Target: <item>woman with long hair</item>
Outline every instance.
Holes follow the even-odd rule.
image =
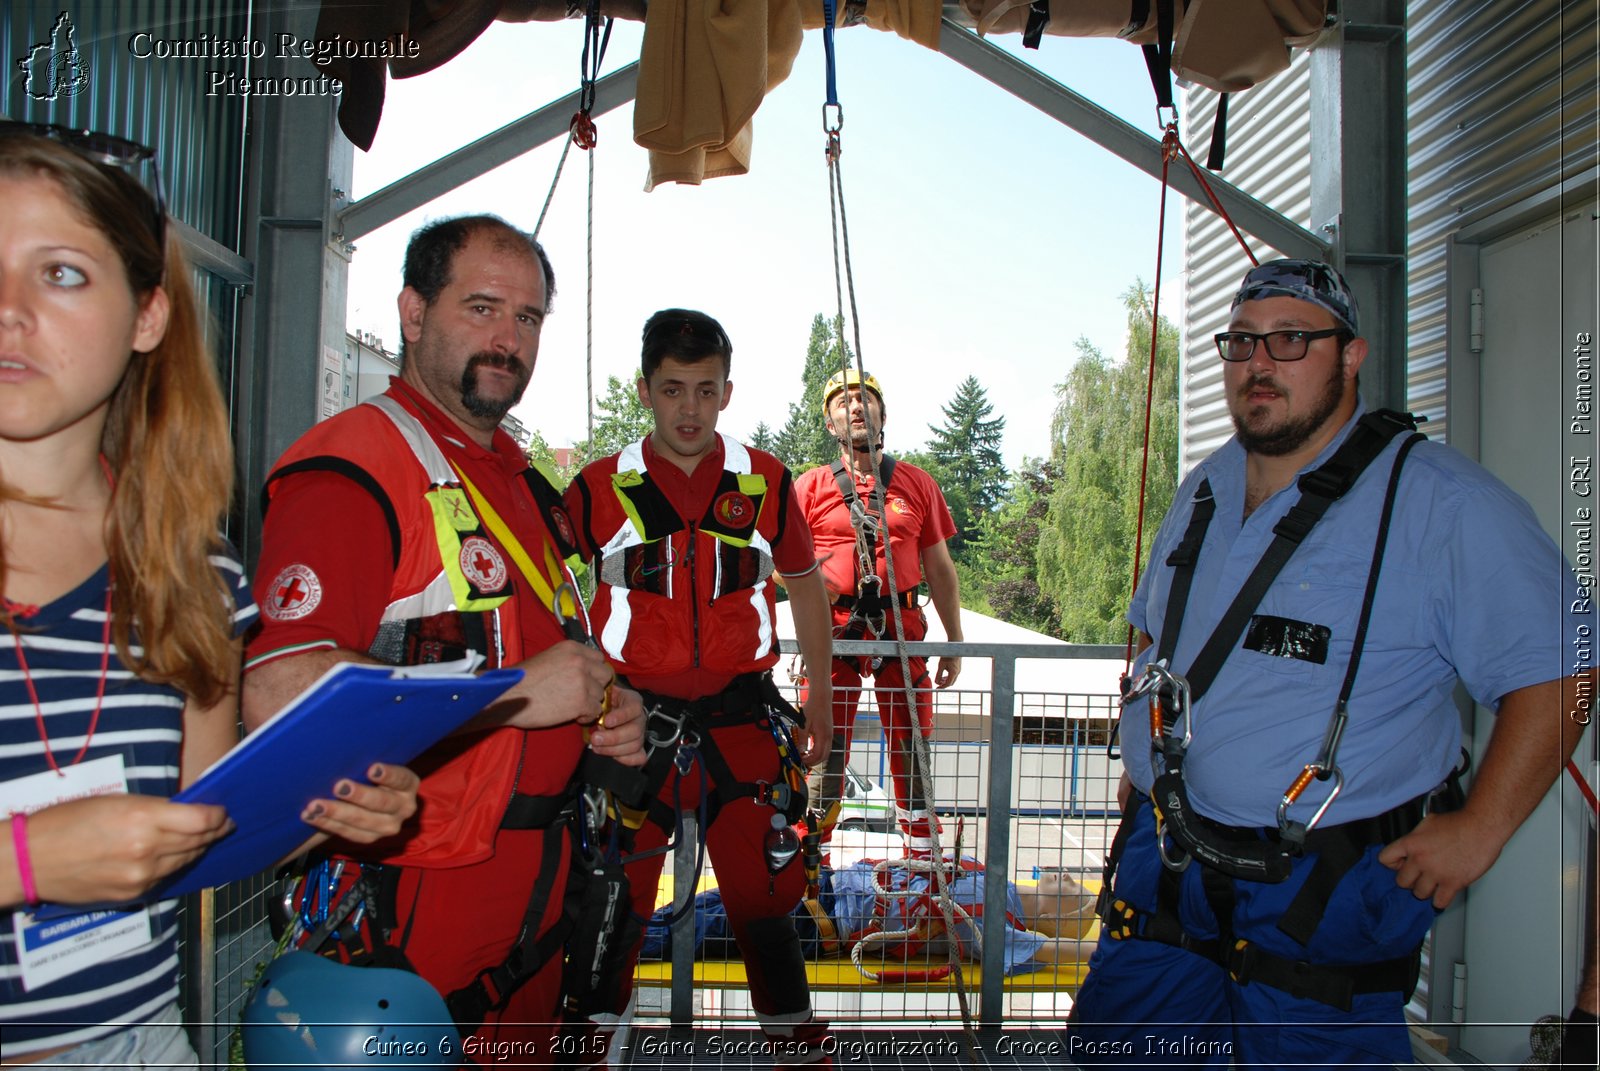
[[[0,822],[0,945],[0,1062],[61,1062],[84,1066],[193,1066],[196,1062],[177,1015],[176,900],[138,903],[158,881],[196,859],[232,826],[221,807],[172,803],[168,798],[236,743],[240,636],[257,615],[236,554],[220,534],[234,486],[228,420],[181,254],[160,202],[127,169],[154,162],[149,150],[119,138],[0,122],[0,432]],[[415,807],[415,775],[401,767],[373,767],[370,784],[342,781],[301,815],[322,833],[365,843],[396,833]],[[124,905],[116,911],[34,912],[41,902],[57,905]]]

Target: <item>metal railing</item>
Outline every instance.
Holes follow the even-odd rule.
[[[986,703],[987,738],[982,797],[973,807],[964,797],[952,804],[949,795],[934,798],[941,814],[966,813],[985,819],[980,859],[989,875],[1011,875],[1013,822],[994,819],[1015,814],[1013,798],[1017,785],[1014,740],[1019,699],[1044,693],[1016,688],[1016,662],[1023,660],[1121,660],[1125,648],[1109,645],[922,642],[905,644],[908,655],[915,658],[962,657],[965,675],[972,671],[968,660],[985,659],[992,661]],[[997,1027],[1005,1020],[1003,953],[1007,914],[1007,881],[987,881],[984,887],[982,947],[986,950],[979,991],[978,1026]],[[1114,824],[1114,776],[1102,776],[1102,790],[1093,801],[1077,791],[1084,782],[1085,751],[1095,750],[1106,756],[1108,744],[1069,743],[1061,750],[1070,765],[1061,800],[1038,800],[1034,814]],[[675,1027],[688,1026],[693,1019],[694,969],[694,912],[686,912],[676,925],[671,943],[672,967],[670,1020]],[[898,657],[899,647],[891,641],[835,641],[836,656]],[[693,844],[683,844],[674,859],[674,873],[687,874],[694,868]],[[1104,696],[1106,709],[1114,716],[1116,680],[1112,679]],[[781,645],[786,656],[798,653],[796,643],[785,640]],[[941,692],[929,696],[936,704]],[[1060,696],[1084,693],[1051,692]]]
[[[1016,687],[1017,662],[1027,660],[1121,659],[1121,646],[925,642],[905,645],[913,658],[962,657],[966,684],[982,658],[992,661],[988,688],[977,691],[979,711],[987,723],[986,755],[977,799],[935,800],[942,812],[972,815],[984,824],[979,855],[989,874],[1011,875],[1014,850],[1011,818],[1017,811],[1016,737],[1018,701],[1058,698],[1065,722],[1088,722],[1088,717],[1068,718],[1069,693]],[[265,921],[268,880],[260,875],[246,882],[196,895],[186,902],[182,997],[186,1021],[197,1024],[195,1042],[203,1060],[226,1064],[229,1037],[257,964],[271,957],[272,944]],[[1060,800],[1037,800],[1021,810],[1043,820],[1073,818],[1092,823],[1115,821],[1106,809],[1108,786],[1092,789],[1105,773],[1091,768],[1103,760],[1107,747],[1080,734],[1067,740],[1059,755],[1067,764]],[[692,1016],[694,989],[693,917],[690,912],[672,942],[671,1020],[686,1025]],[[986,882],[981,933],[984,949],[1004,949],[1007,881]],[[981,972],[977,1018],[983,1026],[999,1026],[1004,1016],[1004,971],[998,962]],[[837,655],[898,656],[893,642],[838,641],[834,648]],[[1114,710],[1115,679],[1108,683],[1098,710]],[[674,863],[677,873],[688,873],[693,858]],[[785,655],[796,653],[793,641],[782,641]],[[1054,743],[1039,749],[1055,758]]]

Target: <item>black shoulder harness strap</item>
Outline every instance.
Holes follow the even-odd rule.
[[[877,525],[859,526],[858,520],[862,512],[860,501],[854,482],[842,459],[835,458],[831,463],[830,467],[840,490],[841,497],[851,516],[852,524],[861,528],[863,540],[866,545],[866,560],[876,562],[878,530]],[[895,470],[896,459],[884,451],[880,456],[879,474],[875,486],[874,496],[886,495]],[[884,524],[885,509],[879,508],[876,524]],[[858,588],[862,579],[858,561],[857,576]]]
[[[383,511],[390,539],[392,561],[397,568],[401,552],[401,532],[397,513],[386,492],[372,475],[348,459],[335,456],[317,455],[284,465],[270,473],[264,481],[260,494],[261,513],[264,518],[270,506],[269,488],[275,481],[297,473],[318,471],[332,473],[345,477],[364,489],[376,502]]]
[[[1342,497],[1397,434],[1416,431],[1417,417],[1387,409],[1365,413],[1346,440],[1323,465],[1302,475],[1297,483],[1301,496],[1274,528],[1274,538],[1185,675],[1190,687],[1190,703],[1197,702],[1214,680],[1273,581],[1308,534],[1335,501]],[[1193,513],[1182,540],[1166,562],[1175,569],[1156,657],[1170,660],[1183,622],[1190,585],[1215,504],[1208,480],[1202,482],[1196,493]]]

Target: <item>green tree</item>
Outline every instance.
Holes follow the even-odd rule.
[[[951,541],[951,550],[959,554],[969,540],[977,536],[981,522],[1005,496],[1007,475],[1000,449],[1004,431],[1005,417],[990,417],[994,410],[977,378],[969,375],[957,388],[954,398],[942,408],[946,422],[941,426],[929,426],[932,436],[926,447],[933,463],[930,469],[944,491],[957,527],[957,535]]]
[[[543,469],[554,476],[558,488],[564,488],[571,480],[577,469],[576,458],[565,467],[558,464],[555,452],[539,430],[530,428],[530,441],[523,451],[531,464]]]
[[[647,435],[654,429],[653,413],[639,400],[635,384],[638,372],[626,382],[613,375],[608,377],[604,395],[597,401],[593,440],[580,444],[576,454],[583,463],[612,454]]]
[[[1059,634],[1068,641],[1117,643],[1126,637],[1125,615],[1133,573],[1152,323],[1149,291],[1141,280],[1124,294],[1128,328],[1126,354],[1114,363],[1082,338],[1077,343],[1079,358],[1058,390],[1051,464],[1059,474],[1050,491],[1046,517],[1039,534],[1037,557],[1039,592],[1056,606]],[[1177,484],[1179,335],[1175,326],[1163,316],[1157,328],[1156,362],[1150,410],[1150,448],[1142,553],[1147,553],[1153,532],[1172,500]]]
[[[846,346],[842,355],[835,326],[820,313],[813,318],[802,377],[802,393],[799,401],[789,403],[787,421],[775,436],[773,451],[796,474],[830,461],[838,455],[838,445],[825,427],[822,391],[833,374],[841,370],[846,359],[853,363],[854,357]]]
[[[761,421],[757,426],[748,444],[752,447],[772,453],[776,453],[777,440],[769,425],[765,421]]]
[[[977,537],[967,545],[961,576],[963,604],[1007,622],[1050,634],[1058,632],[1057,610],[1051,598],[1039,587],[1037,553],[1041,533],[1048,519],[1051,489],[1058,474],[1051,463],[1040,458],[1025,459],[1011,483],[1011,493],[993,511],[982,516]]]

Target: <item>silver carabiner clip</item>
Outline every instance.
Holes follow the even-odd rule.
[[[1280,835],[1298,845],[1302,843],[1306,834],[1317,826],[1342,789],[1344,781],[1340,768],[1336,765],[1324,769],[1309,763],[1291,787],[1281,798],[1277,811],[1277,822]],[[1325,780],[1332,778],[1333,788],[1303,827],[1288,820],[1288,811],[1312,779]]]
[[[684,733],[684,716],[675,718],[657,705],[646,713],[646,743],[652,749],[669,747],[679,742]],[[659,735],[654,727],[658,721],[665,722],[671,726],[670,735]]]
[[[1156,820],[1156,832],[1158,855],[1165,868],[1176,873],[1181,873],[1186,870],[1192,861],[1192,857],[1179,846],[1173,845],[1178,857],[1169,855],[1165,830],[1165,820],[1158,814]]]

